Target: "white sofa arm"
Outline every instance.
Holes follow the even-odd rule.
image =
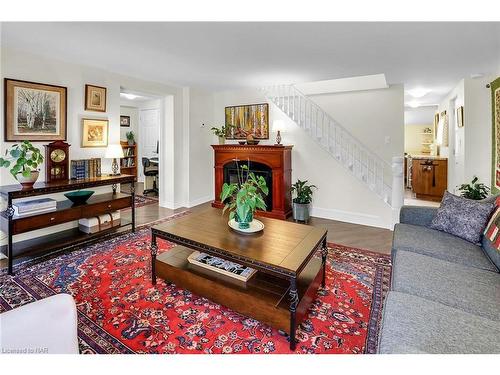
[[[53,296],[28,304],[0,314],[0,353],[5,354],[17,354],[78,354],[77,323],[77,309],[73,298],[68,294],[58,294]]]

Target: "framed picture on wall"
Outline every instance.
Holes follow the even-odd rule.
[[[67,128],[67,87],[18,80],[6,78],[4,81],[5,97],[5,105],[4,109],[5,113],[5,141],[12,142],[24,140],[37,141],[45,141],[66,140]]]
[[[108,120],[98,119],[87,119],[83,118],[82,121],[82,147],[106,147],[108,144]]]
[[[86,84],[85,87],[85,110],[89,111],[106,112],[106,97],[107,89],[104,87]]]
[[[130,116],[125,116],[121,115],[120,118],[120,126],[123,127],[130,127],[131,123],[130,120]]]
[[[459,127],[463,127],[464,125],[464,118],[463,120],[464,112],[464,108],[463,106],[459,106],[456,111],[457,119],[457,126]]]
[[[269,111],[267,103],[258,104],[244,105],[225,107],[225,124],[228,129],[226,136],[227,139],[246,139],[248,135],[252,135],[254,139],[269,139]]]

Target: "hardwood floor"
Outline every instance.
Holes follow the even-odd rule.
[[[323,227],[328,230],[328,241],[347,246],[365,249],[385,254],[390,254],[392,239],[392,231],[385,229],[377,228],[355,224],[346,223],[333,220],[318,218],[311,218],[309,225]],[[190,208],[181,208],[174,210],[161,207],[157,204],[147,205],[136,209],[136,225],[146,224],[165,217],[187,210],[194,212],[202,210],[211,206],[209,202]],[[122,218],[127,219],[131,219],[131,210],[122,212]],[[138,182],[136,190],[140,195],[142,192],[143,184]],[[0,262],[0,268],[7,267],[7,261],[3,258]],[[15,259],[15,263],[26,260],[26,258]],[[125,185],[122,189],[126,191]]]
[[[328,230],[328,241],[347,246],[365,249],[386,254],[390,254],[392,241],[392,232],[391,230],[361,225],[320,218],[311,218],[309,225],[323,227]],[[181,208],[176,210],[172,210],[160,207],[156,205],[150,205],[136,209],[136,220],[138,224],[146,223],[169,216],[175,213],[184,211],[187,208]],[[210,207],[210,202],[208,202],[188,209],[192,212],[195,212]],[[136,192],[142,192],[143,183],[137,183]]]

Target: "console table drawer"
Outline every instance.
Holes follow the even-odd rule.
[[[55,211],[40,215],[18,219],[13,222],[13,234],[23,233],[29,231],[48,227],[49,226],[65,223],[71,221],[80,219],[80,210],[76,209],[74,210],[68,210],[60,212]]]
[[[89,217],[122,209],[126,208],[131,206],[131,197],[123,197],[125,198],[116,199],[114,200],[93,205],[85,208],[84,212],[82,212],[82,217]]]

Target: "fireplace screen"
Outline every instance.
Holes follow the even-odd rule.
[[[267,207],[266,211],[271,211],[273,206],[272,197],[272,169],[266,165],[261,163],[249,161],[249,170],[257,176],[263,176],[269,189],[269,194],[263,198]],[[231,162],[224,165],[224,183],[238,183],[238,173],[237,166],[235,162]],[[248,162],[244,162],[245,164]]]

